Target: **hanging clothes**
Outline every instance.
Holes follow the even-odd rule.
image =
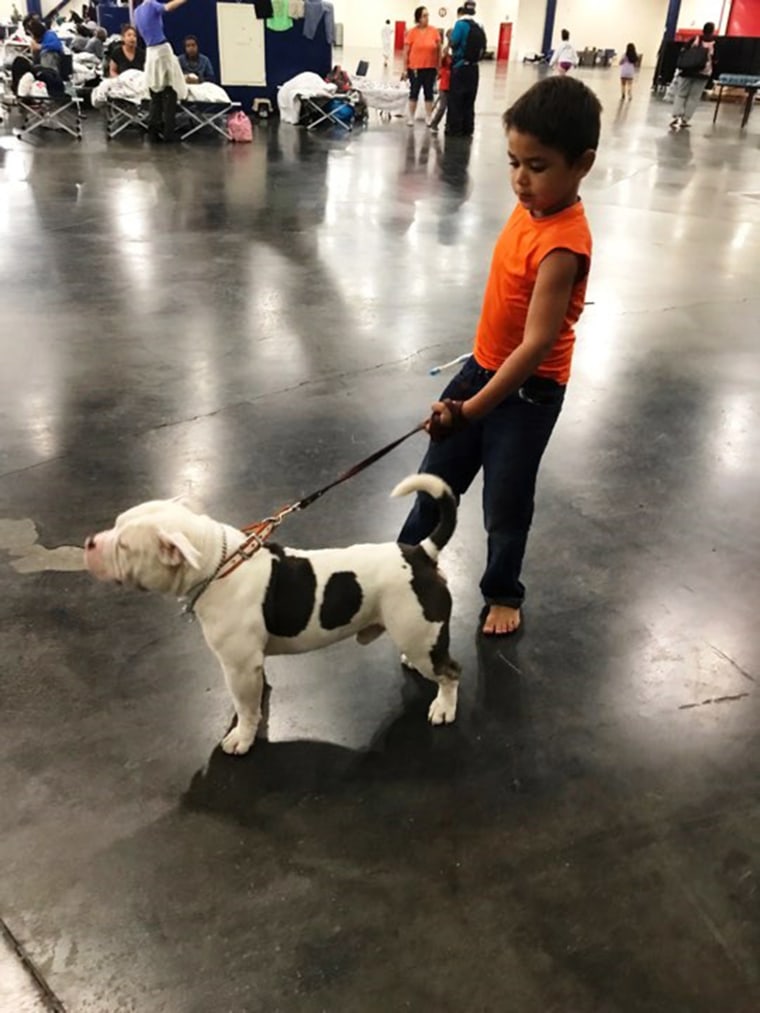
[[[305,0],[289,0],[288,10],[289,16],[295,20],[303,19],[305,15]]]
[[[289,0],[272,0],[273,12],[273,17],[267,20],[266,27],[270,30],[278,32],[282,32],[290,30],[293,26],[293,22],[288,13]]]
[[[326,41],[331,45],[335,45],[335,31],[334,8],[333,3],[328,0],[305,0],[305,13],[304,36],[313,41],[320,22],[324,16]]]
[[[254,6],[257,19],[264,20],[273,16],[273,11],[272,0],[254,0]]]

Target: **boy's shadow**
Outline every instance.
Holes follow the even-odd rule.
[[[519,641],[489,641],[479,637],[476,650],[478,667],[475,701],[461,701],[457,721],[447,728],[433,727],[427,721],[427,710],[435,694],[435,686],[414,673],[404,672],[400,711],[376,732],[367,750],[357,750],[327,742],[304,740],[273,742],[259,738],[250,753],[242,757],[227,756],[217,745],[206,766],[194,775],[182,801],[187,809],[217,812],[244,824],[259,824],[265,814],[271,816],[312,799],[351,797],[361,792],[383,791],[384,785],[404,783],[408,788],[465,787],[487,797],[496,796],[502,800],[516,792],[529,792],[536,782],[531,720],[519,658]]]

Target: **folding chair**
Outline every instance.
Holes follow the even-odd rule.
[[[346,108],[350,108],[353,116],[353,102],[348,95],[337,94],[330,98],[313,98],[307,95],[299,95],[301,106],[301,116],[307,120],[306,128],[309,132],[323,123],[329,122],[342,128],[347,132],[352,131],[352,123],[341,118],[340,111]]]
[[[241,104],[237,102],[216,103],[185,101],[179,103],[178,108],[186,114],[191,123],[190,128],[180,135],[180,141],[184,141],[208,126],[226,140],[231,140],[226,123],[227,117],[232,113],[241,109]]]
[[[106,104],[104,120],[107,140],[112,140],[129,127],[133,126],[144,132],[148,129],[150,110],[149,102],[145,101],[139,104],[124,99],[109,97]]]
[[[81,121],[82,117],[81,109],[82,101],[71,78],[73,67],[72,57],[68,54],[63,54],[60,68],[63,85],[63,93],[46,97],[24,96],[17,96],[17,104],[22,116],[22,128],[15,133],[18,139],[26,140],[35,130],[42,129],[61,130],[78,140],[82,139]]]

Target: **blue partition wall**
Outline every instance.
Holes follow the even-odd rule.
[[[312,71],[324,77],[331,68],[332,48],[325,36],[324,20],[320,21],[314,40],[309,40],[303,36],[304,20],[297,20],[287,32],[276,32],[265,29],[265,46],[267,85],[262,88],[226,87],[232,99],[249,109],[255,97],[268,97],[275,101],[278,86],[302,71]],[[201,51],[211,59],[218,78],[220,74],[219,45],[215,0],[189,0],[185,5],[165,16],[165,25],[168,37],[176,53],[181,53],[184,36],[190,34],[197,36]]]

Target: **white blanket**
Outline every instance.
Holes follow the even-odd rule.
[[[405,83],[374,82],[362,77],[353,77],[352,82],[353,88],[359,91],[368,107],[388,112],[400,112],[405,109],[409,98],[409,86]]]
[[[128,70],[117,77],[104,79],[92,92],[92,102],[95,107],[101,107],[106,104],[109,97],[128,101],[137,105],[150,98],[145,72],[137,70]],[[220,104],[229,103],[230,99],[225,90],[213,83],[186,86],[186,94],[179,97],[183,100]]]
[[[277,99],[282,121],[286,123],[297,124],[300,117],[300,101],[299,96],[332,98],[337,90],[335,85],[326,83],[319,75],[311,72],[303,72],[283,84],[278,91]]]
[[[115,78],[106,78],[92,91],[92,104],[97,108],[105,105],[109,97],[121,99],[138,105],[149,97],[145,72],[137,70],[128,70]]]

